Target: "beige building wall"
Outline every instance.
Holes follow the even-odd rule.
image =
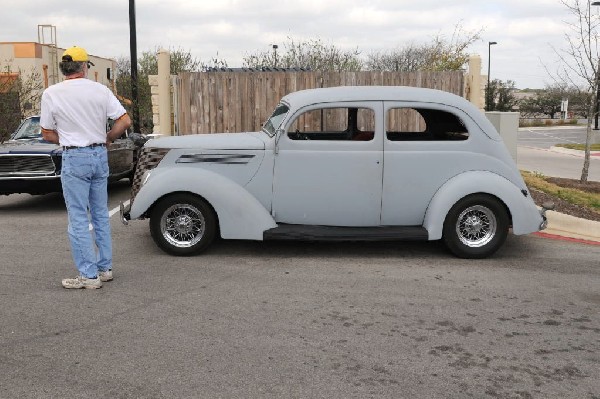
[[[32,71],[37,72],[41,77],[44,88],[64,80],[64,76],[60,72],[58,64],[65,49],[35,42],[0,42],[0,72],[19,72],[26,76],[30,75]],[[104,84],[116,93],[116,88],[114,80],[116,68],[116,61],[111,59],[96,56],[89,53],[90,59],[95,65],[90,68],[88,76],[89,79]],[[34,111],[39,110],[39,104],[33,104]],[[112,80],[107,75],[107,70],[112,71]]]

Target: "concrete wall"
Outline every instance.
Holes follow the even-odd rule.
[[[500,112],[492,111],[490,112],[485,112],[486,116],[494,126],[501,136],[513,159],[517,162],[517,144],[518,136],[519,112]]]
[[[148,79],[151,91],[151,97],[153,117],[153,134],[165,134],[161,130],[161,120],[160,105],[161,97],[159,94],[159,79],[158,75],[149,75]],[[169,107],[171,115],[171,127],[168,135],[178,135],[178,130],[175,117],[176,109],[174,105],[174,101],[176,86],[174,83],[178,77],[174,75],[170,75],[170,83],[169,87],[170,91],[169,98]]]

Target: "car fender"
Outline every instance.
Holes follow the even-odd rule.
[[[228,239],[239,239],[262,240],[264,231],[277,226],[267,209],[251,194],[244,188],[230,179],[211,171],[195,167],[178,167],[176,168],[158,168],[154,169],[146,182],[142,187],[131,204],[130,215],[131,219],[136,219],[141,217],[161,198],[171,193],[180,192],[189,192],[203,197],[214,209],[218,217],[221,237]]]
[[[539,231],[542,222],[542,218],[529,194],[525,196],[519,187],[507,179],[495,173],[484,171],[468,171],[455,176],[444,183],[432,198],[426,212],[423,225],[428,231],[430,241],[442,238],[443,227],[446,216],[453,205],[462,198],[470,194],[483,193],[492,195],[500,199],[508,208],[512,216],[513,233],[518,235]]]

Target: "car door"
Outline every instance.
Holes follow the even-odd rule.
[[[336,226],[379,226],[380,220],[383,162],[383,129],[382,124],[383,102],[350,102],[316,105],[301,109],[292,115],[279,134],[274,165],[273,196],[272,211],[277,223]]]
[[[439,188],[451,178],[465,171],[483,167],[489,159],[479,153],[468,131],[473,122],[460,110],[440,104],[411,102],[385,102],[385,132],[383,140],[384,144],[385,166],[383,181],[382,210],[382,225],[403,226],[418,226],[422,225],[429,203]]]

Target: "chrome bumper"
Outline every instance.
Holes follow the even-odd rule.
[[[555,206],[553,202],[546,202],[541,205],[540,215],[541,214],[543,220],[541,224],[540,225],[540,230],[545,230],[548,224],[546,213],[546,211],[551,210],[553,210]]]
[[[121,200],[120,205],[120,219],[123,224],[127,226],[129,224],[130,216],[130,204],[126,206],[125,206],[123,202]]]

